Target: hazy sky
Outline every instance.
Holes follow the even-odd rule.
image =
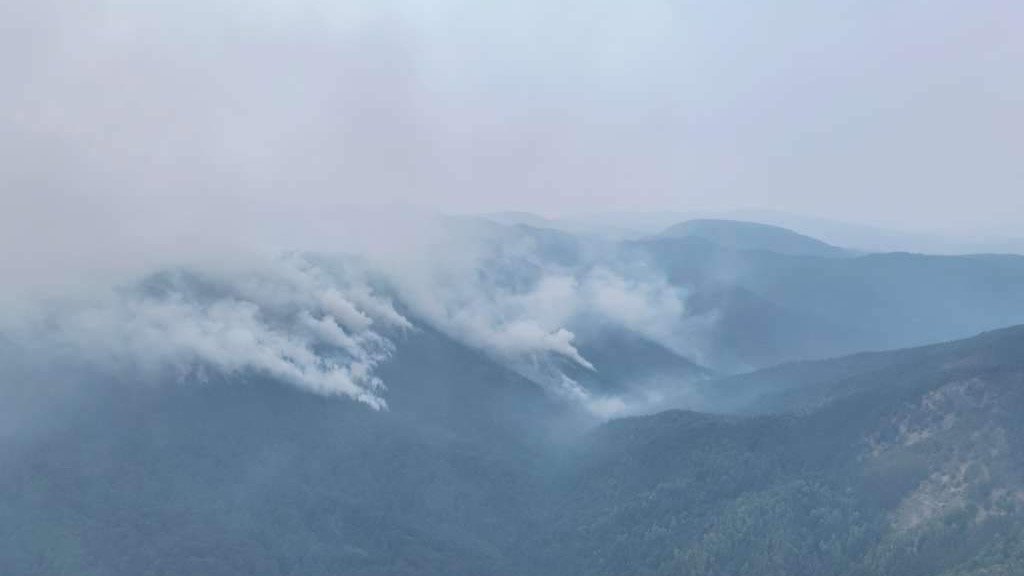
[[[41,244],[102,250],[106,246],[156,237],[229,236],[241,228],[262,229],[270,218],[312,212],[323,214],[352,205],[412,205],[450,212],[523,210],[561,216],[606,211],[773,209],[899,228],[953,230],[985,229],[1013,235],[1024,215],[1024,2],[1007,1],[790,1],[786,2],[604,1],[557,2],[250,0],[5,0],[0,3],[0,228],[7,258],[32,258]]]
[[[803,2],[632,1],[312,0],[0,0],[0,326],[59,335],[44,351],[83,344],[86,357],[189,363],[197,358],[223,370],[257,369],[315,391],[346,394],[378,407],[382,400],[373,368],[391,349],[386,337],[370,329],[398,314],[356,277],[340,289],[305,264],[284,265],[260,257],[292,248],[361,253],[387,276],[414,315],[516,366],[534,366],[537,355],[556,354],[589,368],[566,325],[583,313],[693,352],[700,330],[678,329],[685,303],[667,281],[605,270],[575,276],[551,269],[527,292],[509,294],[479,279],[485,235],[450,236],[423,212],[465,213],[516,210],[566,217],[609,212],[692,212],[768,209],[904,229],[1018,235],[1024,209],[1024,2],[819,0]],[[157,303],[104,289],[151,270],[180,264],[236,282],[239,295],[208,305],[172,297]],[[596,399],[556,370],[551,383],[588,404]],[[316,353],[322,342],[345,349],[350,363],[337,367]],[[512,241],[511,251],[532,264],[531,253]]]

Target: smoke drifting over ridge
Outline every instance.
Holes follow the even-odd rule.
[[[1018,212],[1015,118],[1021,88],[1014,64],[1022,46],[1009,24],[1017,8],[939,3],[939,7],[788,4],[770,7],[640,4],[526,2],[497,8],[463,0],[355,2],[240,0],[167,2],[16,0],[0,5],[0,64],[7,87],[0,100],[0,325],[9,333],[46,317],[73,342],[125,351],[150,336],[160,343],[133,351],[176,365],[200,358],[229,371],[259,368],[310,389],[381,403],[387,395],[372,374],[394,344],[388,330],[425,322],[570,396],[586,395],[557,365],[591,369],[577,337],[592,319],[634,332],[693,358],[681,293],[657,275],[584,253],[569,256],[483,230],[457,231],[435,213],[524,208],[542,212],[759,206],[770,193],[774,207],[865,217],[883,203],[894,220],[916,218],[923,198],[949,220],[984,220],[987,205],[1012,219]],[[263,275],[293,286],[279,258],[292,252],[358,260],[373,282],[343,278],[291,290],[302,305],[256,290],[248,279]],[[169,270],[216,276],[234,288],[218,300],[127,294],[140,279]],[[182,318],[196,324],[189,333],[173,322]]]
[[[222,247],[218,257],[228,259],[223,266],[205,256],[191,263],[183,256],[171,264],[135,275],[114,276],[106,286],[25,302],[20,314],[8,313],[0,331],[40,352],[36,362],[64,361],[127,378],[151,379],[170,370],[177,379],[205,379],[210,370],[227,375],[264,374],[317,394],[345,396],[379,409],[387,406],[387,384],[375,375],[376,368],[392,356],[404,333],[426,325],[486,354],[538,383],[550,392],[597,414],[608,415],[626,407],[619,401],[588,390],[562,370],[564,360],[590,371],[596,369],[575,345],[576,333],[592,322],[638,333],[673,348],[674,329],[683,321],[682,294],[655,275],[615,269],[625,265],[612,254],[568,236],[557,240],[574,243],[568,257],[536,237],[551,231],[500,227],[481,221],[441,218],[421,214],[414,221],[398,217],[377,217],[370,225],[364,213],[329,219],[349,234],[310,231],[335,251],[292,253],[262,256],[252,249],[231,262],[232,253]],[[403,243],[392,243],[383,237],[401,229]]]
[[[72,361],[130,378],[147,379],[171,369],[181,379],[205,379],[208,369],[229,375],[260,372],[318,394],[347,396],[378,409],[386,406],[383,383],[372,374],[375,367],[390,356],[394,346],[385,333],[411,329],[411,324],[394,310],[390,302],[365,285],[329,272],[293,256],[273,262],[265,269],[232,276],[209,276],[186,271],[170,271],[145,280],[142,285],[124,287],[102,298],[61,305],[16,334],[22,342],[44,343],[48,362]]]
[[[598,239],[578,239],[549,231],[515,227],[508,229],[486,224],[457,221],[443,235],[435,236],[427,254],[416,251],[386,261],[385,274],[394,287],[396,296],[415,316],[472,347],[485,352],[559,394],[589,404],[598,400],[557,366],[562,359],[592,372],[594,365],[576,348],[576,334],[594,324],[635,332],[680,352],[692,351],[692,344],[680,338],[684,322],[683,293],[654,271],[639,269]]]

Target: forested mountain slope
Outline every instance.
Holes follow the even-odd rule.
[[[590,432],[566,424],[583,416],[552,400],[534,384],[436,332],[410,333],[386,371],[391,410],[379,413],[351,401],[320,398],[257,376],[135,386],[122,382],[98,383],[89,401],[59,425],[32,435],[29,443],[5,437],[0,485],[0,568],[11,574],[438,574],[566,574],[965,575],[1018,574],[1023,566],[1024,502],[1024,328],[1012,328],[938,346],[787,366],[738,379],[709,381],[706,386],[764,388],[742,411],[763,400],[775,415],[708,414],[678,411],[612,421]]]
[[[589,438],[570,474],[562,506],[551,515],[548,558],[581,574],[825,574],[958,575],[1019,574],[1024,568],[1024,425],[1019,417],[1024,409],[1024,328],[1013,328],[946,345],[787,367],[720,384],[755,386],[791,380],[777,406],[800,409],[800,414],[744,416],[672,412],[611,422]]]

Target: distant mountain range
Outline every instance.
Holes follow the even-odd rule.
[[[622,213],[601,213],[570,218],[547,218],[524,212],[506,212],[486,214],[482,217],[507,225],[524,224],[539,227],[554,228],[575,233],[598,234],[625,239],[633,239],[658,233],[681,222],[706,219],[744,222],[782,227],[810,237],[818,238],[830,244],[864,252],[889,252],[896,251],[951,255],[994,253],[1024,255],[1024,237],[994,233],[983,233],[952,235],[933,232],[901,231],[874,226],[768,210],[734,210],[721,212],[707,211],[679,212],[667,211]]]
[[[719,222],[675,226],[669,233],[627,243],[639,253],[654,260],[672,282],[689,290],[692,314],[714,317],[704,358],[706,364],[726,371],[765,366],[794,359],[833,356],[859,350],[904,347],[953,338],[1024,321],[1024,295],[1013,287],[1024,285],[1024,257],[1008,255],[935,256],[901,253],[856,255],[777,228]]]
[[[121,290],[105,309],[56,308],[38,330],[61,339],[0,334],[0,574],[148,574],[544,575],[1011,576],[1024,571],[1024,256],[858,253],[777,227],[716,220],[687,221],[632,240],[530,226],[458,218],[453,252],[421,269],[375,268],[356,258],[304,254],[242,279],[193,270],[168,270]]]

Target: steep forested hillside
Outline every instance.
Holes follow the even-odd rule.
[[[91,382],[72,413],[39,413],[60,422],[46,430],[0,444],[0,574],[174,574],[221,575],[284,574],[507,574],[507,543],[531,523],[539,442],[547,438],[545,426],[557,426],[568,417],[534,384],[438,334],[424,330],[409,335],[383,374],[388,378],[390,410],[378,412],[348,400],[323,398],[253,374],[195,382]]]
[[[5,437],[0,485],[0,568],[10,574],[557,574],[1010,575],[1024,569],[1024,441],[1024,327],[937,346],[787,366],[737,379],[710,381],[705,386],[753,390],[774,415],[706,414],[681,411],[617,420],[586,433],[568,423],[577,417],[518,375],[434,332],[411,333],[387,370],[392,410],[378,413],[353,402],[320,398],[259,377],[139,386],[99,383],[81,409],[23,443]]]
[[[676,412],[612,422],[591,436],[570,473],[562,506],[551,515],[548,558],[582,574],[871,574],[912,575],[1017,574],[1024,570],[1024,428],[1018,415],[1024,410],[1024,329],[1014,328],[940,346],[789,367],[714,385],[774,386],[765,396],[778,393],[778,384],[791,379],[776,407],[799,409],[802,413],[743,417]]]

